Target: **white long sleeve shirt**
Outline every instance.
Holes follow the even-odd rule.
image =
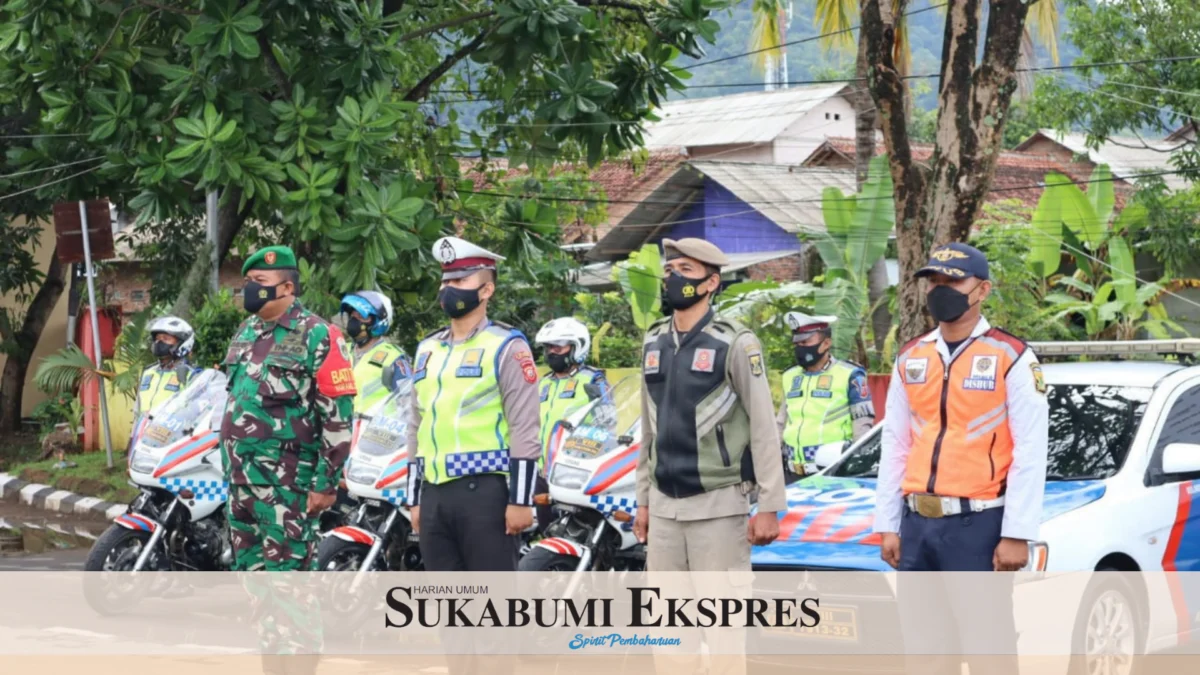
[[[1048,403],[1046,395],[1038,391],[1031,366],[1039,362],[1031,349],[1026,349],[1005,377],[1006,391],[1007,421],[1014,443],[1012,462],[1007,474],[1007,486],[1001,537],[1036,541],[1040,529],[1048,451]],[[903,511],[903,495],[901,489],[913,440],[913,431],[907,391],[899,369],[899,356],[891,377],[885,409],[873,531],[883,533],[898,533]],[[950,364],[951,355],[939,328],[923,337],[921,341],[936,341],[936,348],[944,363]],[[982,316],[970,336],[977,338],[992,327]]]

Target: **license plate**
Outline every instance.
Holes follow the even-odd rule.
[[[822,607],[817,609],[821,620],[816,626],[810,627],[795,626],[791,627],[770,629],[774,632],[782,633],[789,637],[826,639],[844,641],[858,641],[856,609],[851,607]]]
[[[572,437],[564,445],[564,450],[593,456],[599,454],[603,448],[603,443],[592,439]]]
[[[159,443],[165,443],[170,439],[171,431],[165,426],[158,424],[152,424],[145,430],[145,436],[150,439]]]

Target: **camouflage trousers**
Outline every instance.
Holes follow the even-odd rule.
[[[263,573],[316,570],[317,519],[306,514],[307,493],[269,486],[247,485],[231,485],[227,511],[234,557],[234,570],[243,573],[243,583],[255,606],[253,622],[259,634],[265,673],[292,672],[280,660],[279,655],[318,654],[323,642],[320,607],[315,581],[310,575],[276,575]],[[306,662],[290,663],[305,671]]]

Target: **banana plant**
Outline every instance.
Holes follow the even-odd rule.
[[[1164,287],[1156,283],[1138,284],[1132,248],[1127,234],[1142,225],[1147,217],[1146,208],[1135,200],[1114,217],[1115,199],[1109,166],[1098,165],[1086,193],[1062,173],[1050,172],[1046,177],[1046,186],[1033,213],[1033,229],[1036,234],[1027,262],[1030,269],[1064,290],[1046,294],[1047,315],[1059,320],[1074,316],[1082,318],[1087,335],[1094,339],[1134,339],[1142,329],[1156,338],[1169,338],[1174,330],[1187,336],[1187,331],[1168,317],[1165,307],[1159,302]],[[1058,275],[1064,249],[1074,258],[1076,270],[1069,276]]]
[[[154,308],[148,308],[132,316],[130,321],[123,328],[117,342],[116,358],[101,362],[101,367],[97,368],[94,361],[77,346],[72,345],[44,358],[35,373],[35,385],[47,394],[75,393],[81,384],[90,382],[96,378],[111,381],[113,388],[132,401],[136,396],[136,390],[142,371],[153,362],[154,358],[149,348],[149,321]],[[126,369],[117,373],[116,362],[124,364]]]
[[[871,160],[868,178],[859,195],[845,194],[832,186],[823,191],[822,208],[826,232],[812,239],[826,268],[824,285],[815,291],[815,311],[819,314],[838,316],[833,336],[834,353],[844,359],[853,355],[861,361],[867,358],[860,346],[859,335],[869,308],[867,278],[869,270],[885,254],[895,221],[893,185],[885,154]]]
[[[642,331],[647,330],[654,321],[661,317],[661,295],[663,272],[662,259],[656,244],[646,244],[638,251],[631,254],[628,260],[616,263],[612,273],[614,280],[618,281],[632,310],[634,322]]]

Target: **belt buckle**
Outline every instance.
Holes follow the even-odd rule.
[[[921,494],[913,496],[916,506],[915,510],[920,515],[927,518],[942,518],[944,515],[942,499],[934,495],[928,495]]]

